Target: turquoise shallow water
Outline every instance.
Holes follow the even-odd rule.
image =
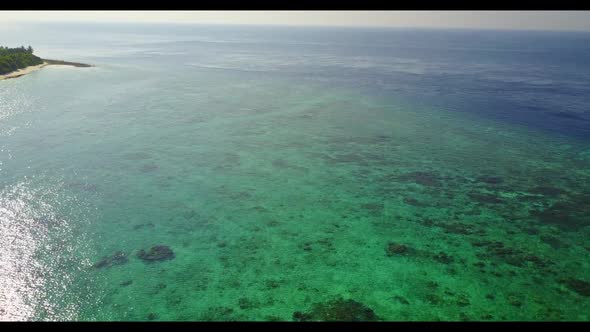
[[[489,35],[429,35],[440,57],[435,61],[408,54],[420,45],[405,32],[365,31],[374,48],[358,46],[362,37],[321,30],[318,37],[305,30],[274,35],[266,30],[170,27],[157,32],[126,27],[85,27],[96,33],[90,41],[54,37],[70,35],[59,25],[37,48],[40,55],[96,64],[96,68],[48,67],[21,78],[0,82],[0,317],[4,320],[414,320],[589,320],[590,305],[589,216],[590,156],[586,117],[587,97],[575,93],[588,76],[588,66],[567,77],[543,76],[527,68],[528,78],[508,77],[513,61],[487,55],[477,48],[445,52],[459,40],[480,40]],[[160,261],[143,261],[137,253],[157,245],[169,246],[174,256]],[[540,103],[557,105],[554,109],[538,109],[534,120],[528,120],[531,100],[552,94]],[[381,50],[383,39],[408,43],[397,52]],[[504,38],[487,46],[499,54]],[[335,36],[332,44],[316,40],[324,34]],[[469,55],[482,59],[480,64],[470,63]],[[36,46],[33,28],[27,38]],[[482,79],[467,85],[469,75]],[[567,66],[551,65],[569,74]]]

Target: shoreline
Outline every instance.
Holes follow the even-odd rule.
[[[43,63],[38,65],[25,67],[12,72],[7,74],[0,75],[0,81],[10,79],[21,77],[25,75],[43,68],[50,65],[64,65],[78,67],[94,67],[91,65],[81,63],[69,62],[58,60],[43,59]]]
[[[16,78],[20,77],[40,69],[46,66],[48,64],[45,62],[42,64],[33,66],[29,66],[7,74],[1,75],[0,76],[0,80],[2,80]]]

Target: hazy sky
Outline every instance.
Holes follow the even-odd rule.
[[[0,11],[0,24],[11,22],[26,21],[44,22],[49,21],[151,22],[156,23],[172,22],[183,23],[218,24],[271,24],[341,26],[379,26],[402,27],[456,28],[511,29],[553,30],[581,30],[590,31],[590,11]]]

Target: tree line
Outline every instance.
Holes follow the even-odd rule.
[[[26,47],[22,46],[17,48],[11,48],[0,46],[0,75],[9,73],[30,66],[38,65],[43,63],[43,61],[40,57],[33,55],[33,48],[30,46]]]

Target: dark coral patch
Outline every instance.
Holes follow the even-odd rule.
[[[472,242],[472,245],[478,247],[486,247],[486,253],[478,253],[476,256],[481,259],[494,258],[501,260],[510,265],[518,267],[524,267],[528,262],[533,264],[539,268],[546,268],[554,263],[549,260],[519,249],[505,246],[504,242],[496,241],[489,241],[486,240],[482,241],[478,241]]]
[[[138,253],[137,256],[144,261],[151,262],[169,260],[174,258],[175,256],[172,250],[168,246],[162,245],[154,246],[148,250],[141,249]]]
[[[265,212],[269,211],[265,208],[261,206],[256,206],[249,209],[252,210],[259,212]]]
[[[441,305],[443,301],[441,297],[438,295],[433,293],[429,293],[423,298],[427,301],[426,302],[432,305]]]
[[[205,314],[199,320],[206,321],[228,321],[235,320],[234,313],[234,308],[229,307],[218,306],[220,307],[212,307],[206,310]]]
[[[453,262],[454,261],[453,257],[444,252],[440,251],[440,252],[434,255],[433,258],[436,261],[440,263],[447,264],[449,264]]]
[[[408,305],[411,303],[405,298],[401,296],[397,295],[395,297],[394,295],[392,299],[404,305]]]
[[[257,303],[245,297],[241,297],[238,302],[240,309],[244,309],[242,310],[256,308],[257,304]]]
[[[311,251],[313,250],[312,245],[312,243],[310,242],[305,242],[302,247],[303,250],[306,251]]]
[[[551,236],[547,235],[544,235],[540,237],[541,240],[552,247],[554,249],[559,249],[568,247],[568,245],[556,237]]]
[[[545,259],[533,254],[525,254],[521,257],[524,261],[532,263],[538,267],[546,267],[550,264],[552,264],[551,262]]]
[[[280,282],[276,280],[267,280],[266,279],[265,284],[266,289],[275,289],[279,287],[280,287]]]
[[[391,257],[392,256],[402,255],[408,253],[408,249],[409,249],[406,245],[394,243],[395,242],[389,242],[386,248],[386,252],[387,256]]]
[[[351,299],[345,300],[340,298],[335,300],[324,303],[317,303],[313,305],[311,311],[307,313],[305,313],[298,311],[293,314],[293,319],[297,321],[376,321],[381,320],[372,309],[361,303]]]
[[[449,223],[447,224],[441,223],[435,225],[444,229],[445,233],[449,233],[466,235],[470,235],[476,233],[481,233],[483,232],[477,230],[473,225],[462,223]]]
[[[121,251],[117,251],[111,256],[105,257],[98,262],[93,265],[94,268],[109,268],[116,265],[120,265],[124,264],[128,262],[127,254]]]
[[[552,224],[566,231],[575,231],[583,227],[590,225],[590,218],[587,217],[590,215],[590,204],[588,204],[590,197],[587,195],[580,195],[580,196],[572,198],[570,200],[558,202],[543,210],[534,210],[529,213],[533,216],[536,217],[539,222],[547,224]]]
[[[513,306],[517,307],[521,307],[522,306],[524,301],[524,297],[520,294],[516,293],[509,293],[506,298],[507,302]]]
[[[413,182],[425,186],[439,187],[441,184],[439,177],[435,173],[429,172],[410,172],[412,173],[407,173],[398,177],[397,179],[404,182]]]
[[[477,261],[479,262],[473,263],[473,265],[481,269],[485,268],[486,266],[485,262],[481,261]]]
[[[309,321],[313,320],[312,315],[310,314],[304,313],[300,311],[297,311],[293,313],[292,317],[294,321]]]
[[[468,297],[464,294],[460,294],[457,298],[456,303],[457,305],[462,307],[470,305],[470,301]]]
[[[590,282],[588,282],[578,279],[573,278],[569,278],[565,280],[561,280],[569,289],[583,296],[590,297]]]
[[[156,226],[152,223],[145,223],[143,224],[134,225],[133,227],[133,230],[137,230],[145,228],[153,228]]]
[[[565,193],[565,191],[561,189],[553,187],[545,186],[539,186],[531,189],[528,191],[531,193],[545,196],[552,197],[558,196]]]
[[[524,232],[529,235],[536,235],[540,234],[540,231],[536,228],[532,227],[528,227],[524,229]]]

